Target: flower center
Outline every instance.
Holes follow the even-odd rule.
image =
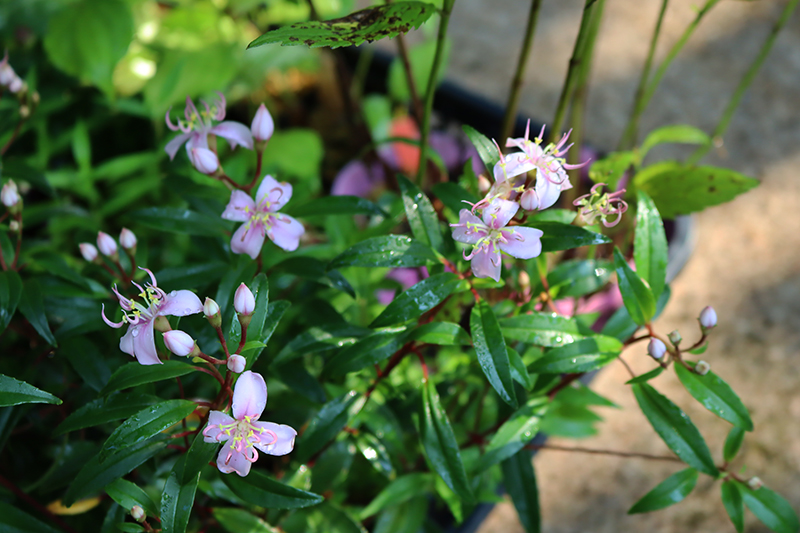
[[[127,312],[123,311],[123,321],[128,323],[134,325],[143,320],[148,321],[152,320],[157,314],[159,309],[166,298],[166,294],[160,289],[149,285],[139,293],[139,297],[144,300],[144,304],[139,302],[133,301],[130,302],[131,309]]]
[[[256,453],[246,453],[256,444],[270,445],[275,443],[278,439],[277,435],[271,431],[253,424],[253,421],[258,417],[246,416],[242,419],[226,424],[221,424],[218,426],[222,434],[232,438],[231,443],[231,449],[225,462],[226,464],[229,462],[233,452],[242,453],[249,460],[255,461]]]

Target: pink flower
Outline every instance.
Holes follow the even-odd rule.
[[[114,258],[117,254],[118,250],[116,242],[110,235],[99,230],[97,238],[97,247],[102,254],[108,257]]]
[[[209,175],[213,174],[219,169],[219,163],[218,156],[211,150],[197,147],[199,148],[192,148],[188,153],[190,161],[195,168],[195,169],[204,174]]]
[[[161,364],[155,347],[154,332],[154,323],[157,318],[163,316],[185,316],[201,312],[203,307],[198,297],[190,291],[186,290],[173,291],[168,293],[157,287],[156,278],[150,270],[142,268],[150,277],[152,284],[146,284],[145,289],[134,282],[135,286],[140,290],[139,296],[144,300],[144,304],[130,300],[122,296],[114,286],[113,290],[117,297],[123,310],[123,320],[117,323],[111,321],[104,315],[104,304],[101,313],[103,320],[110,326],[114,328],[120,328],[127,323],[129,328],[120,341],[120,350],[136,358],[139,363],[144,365]]]
[[[232,148],[241,145],[249,149],[253,149],[253,139],[249,128],[241,123],[230,121],[224,121],[214,126],[213,121],[222,121],[225,117],[226,102],[222,93],[218,93],[220,99],[210,106],[205,101],[201,101],[205,109],[199,112],[189,96],[186,97],[185,120],[178,119],[177,125],[172,123],[169,116],[170,109],[166,114],[166,124],[173,131],[179,130],[183,132],[168,143],[165,148],[166,152],[173,160],[180,146],[186,143],[187,154],[191,155],[192,148],[209,149],[208,140],[208,135],[212,134],[225,138],[230,144]]]
[[[251,290],[242,282],[235,292],[234,299],[234,307],[236,312],[241,315],[252,315],[255,308],[255,298]]]
[[[97,258],[98,254],[97,248],[93,245],[89,243],[80,243],[79,246],[81,254],[86,261],[93,262]]]
[[[541,237],[543,233],[540,229],[518,226],[506,228],[506,226],[520,208],[518,203],[501,199],[495,199],[483,210],[482,219],[477,217],[469,209],[460,210],[459,224],[450,224],[453,229],[453,240],[474,246],[469,255],[464,254],[464,258],[471,261],[472,271],[476,277],[489,277],[499,282],[501,267],[501,252],[520,259],[528,259],[538,256],[541,252]]]
[[[292,186],[287,183],[278,183],[272,176],[266,175],[258,189],[255,201],[247,194],[239,190],[233,191],[229,203],[222,215],[223,219],[244,222],[235,232],[231,241],[231,251],[238,254],[245,253],[254,259],[259,255],[264,241],[265,235],[278,246],[287,251],[293,251],[297,249],[299,241],[305,230],[302,224],[292,217],[276,212],[292,198]]]
[[[26,88],[26,84],[16,73],[13,68],[9,63],[8,58],[8,53],[7,50],[1,62],[0,60],[0,88],[7,87],[11,93],[17,94]]]
[[[220,471],[227,474],[233,472],[243,477],[249,473],[252,463],[258,459],[257,449],[267,454],[278,456],[285,455],[292,451],[297,432],[291,427],[270,422],[258,422],[267,402],[267,389],[263,376],[248,370],[241,375],[235,385],[232,406],[233,418],[220,411],[210,411],[208,423],[202,433],[206,443],[225,442],[229,443],[221,449],[217,459],[217,465]]]

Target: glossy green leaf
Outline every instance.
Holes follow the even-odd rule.
[[[291,307],[291,303],[285,300],[280,300],[269,303],[268,310],[259,337],[257,337],[258,341],[261,345],[268,345],[274,332],[287,310]],[[242,350],[247,359],[247,368],[250,369],[263,351],[263,347],[252,348],[252,352],[246,348]]]
[[[627,310],[624,305],[616,311],[606,323],[601,332],[603,335],[612,336],[623,342],[633,335],[640,327],[631,318]],[[671,296],[671,290],[668,284],[662,292],[656,303],[656,312],[653,319],[658,318],[663,311]]]
[[[355,344],[362,337],[369,334],[371,330],[347,324],[328,324],[311,327],[287,343],[274,359],[273,364],[282,364],[305,354],[314,353]]]
[[[672,475],[658,485],[638,501],[629,509],[628,514],[635,514],[649,512],[665,508],[681,501],[693,490],[697,482],[698,476],[698,471],[693,468],[687,468]]]
[[[499,319],[500,328],[506,338],[545,347],[555,347],[574,342],[585,337],[574,319],[550,313],[531,312],[531,313],[508,318]]]
[[[745,505],[761,522],[776,533],[797,533],[800,529],[800,522],[796,513],[788,502],[780,495],[765,486],[754,490],[743,484],[738,484],[737,487],[740,492]]]
[[[479,363],[489,382],[501,398],[512,407],[517,408],[518,404],[511,375],[511,371],[508,353],[501,329],[490,305],[485,300],[481,300],[473,307],[470,318],[470,326],[475,349]]]
[[[426,457],[432,467],[442,478],[448,486],[466,502],[472,502],[474,498],[461,457],[458,444],[447,416],[434,385],[430,380],[423,381],[422,408],[420,419],[420,436]]]
[[[656,309],[655,300],[650,289],[642,279],[628,265],[618,248],[615,247],[614,254],[614,264],[617,274],[617,278],[624,305],[633,321],[639,325],[643,325],[649,322],[655,314]]]
[[[155,382],[182,376],[195,371],[195,367],[180,361],[174,360],[169,360],[160,365],[142,365],[136,362],[132,362],[124,365],[115,371],[102,391],[100,391],[100,395],[104,396],[119,390],[129,388],[148,383]]]
[[[470,126],[463,124],[462,129],[473,144],[477,151],[487,170],[489,175],[493,175],[494,167],[500,160],[498,149],[491,140]]]
[[[728,480],[721,483],[721,492],[722,502],[731,521],[736,529],[737,533],[744,533],[744,504],[741,493],[738,487],[738,482]]]
[[[211,282],[217,281],[230,269],[230,265],[226,262],[220,261],[212,261],[212,262],[165,268],[155,273],[159,286],[168,287],[176,286],[185,287],[189,287],[202,286]]]
[[[101,397],[81,407],[70,414],[53,432],[56,436],[61,434],[126,418],[159,401],[156,396],[138,393],[122,393],[107,397]]]
[[[695,166],[672,162],[661,162],[649,166],[638,173],[633,180],[637,188],[645,192],[652,198],[663,218],[671,219],[679,215],[700,211],[708,207],[727,202],[758,185],[759,181],[729,169],[709,166]]]
[[[258,470],[251,470],[247,477],[241,477],[234,475],[226,475],[222,477],[224,482],[236,496],[253,505],[270,509],[294,509],[307,507],[319,504],[324,500],[322,496],[286,485],[275,480]]]
[[[117,428],[104,443],[99,455],[100,461],[104,462],[106,458],[122,449],[146,440],[156,435],[185,418],[195,410],[197,406],[194,402],[186,400],[167,400],[146,408],[133,415]]]
[[[586,295],[598,291],[608,282],[613,271],[609,262],[597,260],[570,260],[562,262],[547,274],[547,280],[551,289],[558,289],[558,298],[570,296],[577,297]]]
[[[550,402],[547,397],[534,397],[513,414],[497,431],[492,437],[481,460],[481,469],[486,469],[515,455],[529,442],[533,439],[538,431],[539,423],[544,415]]]
[[[664,367],[659,366],[654,369],[646,373],[640,375],[625,382],[627,384],[644,383],[660,375],[664,371]]]
[[[364,520],[377,513],[388,506],[398,504],[407,501],[417,495],[425,493],[433,489],[433,475],[429,473],[411,473],[399,477],[390,483],[363,509],[359,515],[360,520]]]
[[[343,46],[357,46],[367,41],[371,42],[385,38],[392,38],[413,28],[417,28],[435,13],[435,8],[426,2],[410,1],[402,1],[358,11],[342,18],[323,21],[300,22],[269,31],[252,41],[247,48],[251,48],[272,43],[279,43],[284,46],[297,45],[306,45],[312,47],[324,47],[337,48]]]
[[[28,403],[46,403],[60,405],[63,401],[51,394],[41,390],[25,382],[17,380],[11,377],[0,374],[0,407],[4,407]]]
[[[719,473],[705,441],[689,417],[682,410],[647,383],[632,385],[633,392],[642,411],[655,430],[673,452],[687,464],[702,472],[715,477]]]
[[[418,495],[413,498],[405,502],[387,507],[378,515],[373,533],[418,533],[428,517],[429,500],[423,495]],[[445,484],[445,489],[449,491]]]
[[[61,533],[61,530],[55,529],[33,517],[19,509],[16,505],[0,501],[0,529],[5,533]]]
[[[434,252],[428,247],[408,237],[400,235],[387,235],[367,239],[346,250],[330,262],[327,269],[334,269],[347,266],[368,267],[408,267],[432,265],[437,262]]]
[[[65,357],[81,379],[93,389],[99,392],[108,383],[111,373],[105,357],[105,352],[100,350],[97,345],[86,336],[74,336],[63,341],[59,353]]]
[[[512,378],[518,383],[523,386],[526,390],[530,390],[533,386],[534,382],[529,374],[526,366],[518,352],[511,348],[507,347],[507,352],[508,352]]]
[[[620,179],[623,175],[632,165],[637,164],[638,157],[634,152],[628,151],[612,152],[599,161],[593,162],[589,168],[589,178],[596,183],[605,183],[610,190],[615,190]]]
[[[734,425],[729,432],[724,444],[723,451],[723,460],[730,463],[737,455],[743,443],[745,434],[745,429]]]
[[[529,370],[535,373],[573,373],[584,372],[601,367],[618,357],[623,345],[614,337],[597,336],[578,340],[572,343],[551,349],[542,357],[533,362]]]
[[[317,452],[339,433],[348,422],[360,398],[355,391],[351,391],[325,404],[317,414],[309,423],[301,439],[299,439],[293,455],[294,459],[304,464]]]
[[[661,218],[655,205],[648,195],[642,191],[637,192],[637,212],[634,242],[634,258],[638,274],[647,282],[654,297],[659,297],[665,285],[668,251],[667,238]]]
[[[337,377],[378,363],[388,358],[402,347],[405,342],[406,330],[403,326],[374,332],[350,346],[343,348],[332,358],[328,362],[325,367],[325,374],[333,377]]]
[[[541,517],[539,504],[537,482],[530,452],[523,449],[507,459],[501,464],[504,485],[506,490],[511,498],[521,523],[527,533],[539,533],[541,529]]]
[[[355,299],[356,296],[355,291],[348,281],[343,277],[338,270],[327,270],[327,264],[322,261],[313,258],[305,257],[292,257],[276,265],[271,270],[285,272],[306,279],[329,286],[337,290],[345,292]]]
[[[183,208],[163,207],[150,207],[135,211],[129,215],[133,217],[143,225],[163,231],[198,236],[222,236],[231,229],[231,224],[223,219]]]
[[[400,323],[420,316],[440,303],[451,294],[465,284],[455,274],[448,272],[443,272],[431,276],[410,287],[395,297],[378,317],[370,324],[370,328],[378,328]]]
[[[443,183],[438,183],[433,185],[432,190],[435,196],[456,215],[463,209],[468,209],[470,205],[464,202],[475,203],[480,199],[477,198],[468,191],[456,183],[448,182]]]
[[[244,509],[232,508],[221,508],[217,507],[211,509],[212,514],[217,522],[229,533],[278,533],[281,531],[272,527],[268,523]]]
[[[0,333],[3,332],[10,322],[17,308],[22,292],[22,282],[18,273],[12,270],[0,271]]]
[[[320,383],[319,379],[309,373],[302,359],[296,359],[280,365],[270,365],[270,371],[274,373],[276,378],[292,390],[305,397],[317,404],[322,404],[326,402],[327,398],[325,390]]]
[[[442,235],[437,214],[427,196],[414,184],[400,174],[397,179],[400,189],[407,220],[413,236],[417,241],[434,249],[441,251],[443,243]]]
[[[184,464],[184,458],[180,458],[176,463],[166,482],[162,493],[160,518],[163,533],[185,533],[192,511],[196,492],[200,476],[198,471],[185,482],[180,481],[184,476],[183,468]]]
[[[19,310],[22,314],[46,342],[52,346],[56,346],[57,342],[49,326],[45,313],[43,293],[37,280],[32,279],[24,282],[24,287],[19,302]]]
[[[681,382],[690,394],[708,410],[732,424],[748,431],[753,431],[753,424],[747,409],[729,385],[711,371],[702,376],[689,370],[682,365],[676,363],[675,370]]]
[[[195,437],[192,443],[184,457],[182,468],[179,473],[178,482],[182,484],[187,484],[207,465],[212,461],[216,453],[220,448],[219,443],[209,443],[205,442],[201,431]]]
[[[375,435],[361,431],[355,439],[357,447],[366,461],[379,472],[391,480],[395,477],[395,470],[392,463],[392,459],[386,447]]]
[[[408,335],[407,340],[416,340],[422,343],[441,345],[471,345],[472,341],[469,335],[460,325],[450,322],[433,322],[419,326]]]
[[[640,157],[644,158],[648,151],[653,147],[659,144],[670,143],[705,145],[711,143],[711,138],[703,131],[695,127],[688,125],[670,125],[661,127],[649,133],[642,144],[640,149],[641,153]]]
[[[105,491],[111,499],[112,499],[125,509],[129,510],[135,505],[141,506],[148,516],[158,516],[158,509],[153,501],[147,493],[134,483],[123,479],[118,479],[105,487]]]
[[[285,210],[287,214],[296,217],[323,216],[324,215],[351,215],[360,214],[389,216],[386,212],[376,204],[364,198],[355,196],[339,195],[334,196],[326,196],[313,199],[303,204]]]

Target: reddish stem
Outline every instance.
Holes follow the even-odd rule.
[[[6,487],[21,499],[36,509],[38,512],[47,517],[61,528],[69,533],[76,533],[78,532],[64,522],[61,518],[54,514],[48,509],[30,496],[4,477],[0,475],[0,484]]]

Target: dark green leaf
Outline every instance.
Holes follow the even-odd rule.
[[[217,522],[229,533],[279,533],[280,530],[274,528],[263,520],[244,509],[230,508],[211,508],[212,513]]]
[[[649,285],[653,296],[657,299],[663,290],[666,276],[668,248],[665,230],[658,211],[649,196],[644,191],[638,191],[637,198],[637,213],[634,243],[634,258],[638,273]]]
[[[28,403],[47,403],[60,405],[63,401],[51,394],[41,390],[29,384],[4,375],[0,374],[0,407],[4,407]]]
[[[167,268],[155,273],[159,286],[168,287],[179,284],[180,288],[201,286],[219,280],[224,274],[230,270],[230,265],[221,261],[214,261],[214,262]]]
[[[668,143],[673,143],[703,145],[710,144],[712,139],[704,132],[695,127],[688,125],[671,125],[661,127],[649,133],[645,139],[641,146],[641,158],[644,158],[648,151],[653,147],[659,144]]]
[[[390,506],[383,510],[377,518],[374,530],[374,533],[418,533],[428,517],[428,512],[429,502],[427,497],[423,495],[417,495],[417,496],[403,503]],[[449,489],[445,485],[445,489],[455,496]]]
[[[45,313],[43,296],[38,280],[32,279],[24,283],[24,288],[19,303],[19,309],[22,314],[47,343],[52,346],[56,346],[57,342],[50,329]]]
[[[511,348],[507,347],[511,369],[511,374],[513,379],[527,390],[530,390],[534,384],[525,364],[517,351]]]
[[[305,463],[339,433],[353,415],[352,411],[357,411],[361,403],[357,404],[358,396],[354,390],[325,404],[315,417],[309,423],[293,454],[295,459],[301,463]]]
[[[671,219],[679,215],[703,210],[707,207],[727,202],[758,185],[759,181],[729,169],[707,166],[694,166],[671,162],[661,162],[649,166],[638,173],[633,180],[637,188],[645,192],[652,198],[663,218]]]
[[[676,363],[675,370],[680,380],[689,393],[708,410],[732,424],[748,431],[753,431],[753,424],[747,409],[729,385],[711,371],[702,376],[689,370],[682,365]]]
[[[417,241],[441,252],[443,242],[438,217],[430,201],[420,189],[401,174],[397,179],[400,189],[407,219],[413,235]]]
[[[184,462],[182,457],[175,465],[167,480],[162,493],[160,518],[163,533],[185,533],[191,513],[200,476],[199,470],[185,482],[180,481],[184,476],[183,468]]]
[[[585,372],[603,366],[620,355],[622,344],[614,338],[597,335],[599,336],[582,339],[550,350],[542,357],[536,360],[531,366],[529,370],[534,373],[572,373]]]
[[[406,330],[403,326],[398,328],[389,328],[376,332],[341,350],[332,358],[328,362],[325,367],[325,374],[335,378],[350,372],[356,371],[387,359],[405,343]]]
[[[654,297],[650,289],[645,283],[628,265],[618,248],[615,247],[614,254],[614,264],[617,274],[618,282],[623,299],[624,305],[633,321],[639,325],[643,325],[649,322],[655,314],[656,307]]]
[[[629,509],[628,514],[632,514],[643,513],[662,509],[682,501],[694,488],[697,482],[698,476],[698,471],[693,468],[687,468],[672,475],[658,485],[638,501]]]
[[[325,21],[300,22],[266,32],[249,44],[248,48],[279,42],[283,46],[304,44],[311,47],[326,47],[337,48],[343,46],[357,46],[367,41],[371,42],[385,38],[391,38],[418,27],[434,14],[435,9],[431,4],[415,1],[402,1],[358,11],[342,18]]]
[[[741,493],[738,488],[738,482],[728,480],[721,483],[721,490],[722,502],[731,521],[735,527],[738,533],[744,533],[744,504]]]
[[[638,376],[627,381],[626,384],[644,383],[658,376],[665,370],[660,366],[644,374]]]
[[[22,293],[22,282],[18,273],[12,270],[0,271],[0,333],[3,332],[10,322],[15,312]]]
[[[379,472],[389,479],[395,478],[395,470],[390,457],[389,453],[384,445],[377,437],[370,433],[360,432],[356,439],[356,444],[364,459]]]
[[[637,324],[633,322],[626,308],[623,306],[616,311],[606,323],[601,332],[603,335],[612,336],[623,342],[633,335],[639,328]],[[668,284],[662,292],[656,303],[656,312],[653,319],[658,318],[663,311],[671,296],[671,290]]]
[[[189,235],[204,236],[222,236],[231,229],[231,224],[221,218],[196,212],[183,208],[161,207],[151,207],[135,211],[130,215],[143,225],[164,231]]]
[[[633,392],[642,411],[655,430],[673,452],[686,463],[700,471],[712,476],[717,476],[718,472],[705,441],[691,420],[682,410],[647,383],[632,385]]]
[[[590,231],[580,227],[564,224],[558,222],[536,221],[530,225],[544,232],[541,238],[542,248],[542,252],[549,252],[567,250],[584,246],[602,244],[612,242],[609,238],[604,235]]]
[[[518,404],[511,375],[511,371],[508,353],[501,329],[490,305],[485,300],[481,300],[473,307],[470,318],[470,328],[478,361],[489,382],[504,401],[516,409]]]
[[[613,152],[597,162],[593,162],[589,168],[589,178],[596,183],[605,183],[610,190],[615,190],[618,183],[625,171],[629,169],[632,165],[637,164],[637,155],[633,152],[627,150],[622,152]]]
[[[443,272],[429,277],[414,285],[395,297],[378,317],[370,324],[370,328],[378,328],[400,323],[416,318],[437,305],[459,288],[462,283],[453,273]]]
[[[389,216],[386,212],[376,204],[364,198],[355,196],[338,195],[316,198],[303,204],[285,210],[287,214],[297,217],[322,216],[325,215],[348,215],[363,214]]]
[[[0,528],[5,533],[60,533],[60,530],[55,529],[22,511],[15,505],[0,501]]]
[[[346,250],[341,254],[332,260],[328,266],[329,270],[347,266],[368,267],[404,267],[425,266],[437,263],[436,256],[430,248],[405,236],[399,235],[387,235],[367,239]]]
[[[550,313],[543,313],[533,312],[533,313],[500,319],[499,324],[505,337],[531,344],[547,347],[553,347],[571,343],[584,337],[577,323],[574,319]]]
[[[549,399],[545,397],[535,397],[530,400],[512,415],[497,431],[492,437],[481,460],[481,469],[486,469],[515,455],[529,442],[533,439],[538,431],[539,423],[549,404]]]
[[[100,391],[108,382],[111,376],[111,372],[107,365],[104,355],[96,345],[85,336],[77,336],[66,339],[62,344],[60,353],[64,355],[78,375],[91,387],[96,391]]]
[[[196,436],[184,458],[183,468],[181,469],[178,481],[182,484],[190,483],[193,478],[211,461],[215,453],[220,447],[218,443],[209,443],[205,442],[201,431]]]
[[[194,371],[195,367],[180,361],[174,360],[169,360],[160,365],[144,365],[134,362],[129,363],[116,370],[100,393],[101,396],[107,395],[118,390],[133,387],[147,383],[155,382],[182,376]]]
[[[273,364],[282,364],[302,355],[355,344],[362,336],[369,334],[371,330],[347,324],[328,324],[317,327],[312,327],[287,343],[274,359]]]
[[[384,508],[390,505],[395,505],[407,501],[417,495],[430,491],[433,487],[433,476],[429,473],[411,473],[399,477],[387,485],[360,513],[359,518],[364,520],[375,514]]]
[[[491,140],[473,128],[467,125],[463,125],[462,128],[465,133],[473,144],[490,175],[493,175],[494,167],[500,160],[500,155],[498,149]]]
[[[285,485],[269,477],[265,474],[257,470],[251,470],[247,477],[240,477],[236,475],[225,475],[221,478],[236,496],[253,505],[270,509],[294,509],[312,506],[320,503],[324,500],[322,496]]]
[[[577,297],[596,292],[607,283],[613,271],[609,262],[594,260],[569,260],[561,263],[548,273],[547,280],[551,289],[558,289],[558,298],[570,296]]]
[[[84,428],[98,425],[129,417],[146,407],[159,401],[158,397],[137,393],[128,393],[124,394],[117,394],[107,398],[101,397],[83,406],[70,414],[54,431],[54,436]]]
[[[258,341],[265,345],[268,344],[278,324],[287,310],[291,306],[290,302],[283,300],[274,301],[269,303],[268,312],[263,325]],[[254,348],[252,356],[247,348],[243,350],[248,362],[247,367],[249,370],[257,360],[264,348]]]
[[[122,479],[118,479],[105,487],[105,492],[116,502],[125,509],[129,510],[135,505],[141,506],[148,516],[158,516],[158,509],[152,499],[137,485],[129,481]]]
[[[541,519],[536,478],[530,453],[524,449],[502,462],[503,481],[505,488],[511,498],[520,520],[527,533],[539,533],[541,529]]]
[[[729,432],[724,444],[723,453],[723,458],[725,462],[731,462],[737,455],[743,443],[745,432],[743,428],[734,425]]]
[[[766,526],[777,533],[797,533],[800,529],[800,522],[791,505],[781,496],[765,486],[754,490],[743,484],[739,484],[737,487],[747,508]]]
[[[296,359],[280,365],[271,364],[270,369],[276,376],[278,380],[294,391],[304,396],[313,402],[319,404],[325,403],[327,398],[326,393],[319,380],[308,372],[302,359]]]
[[[449,182],[433,184],[432,190],[436,197],[457,215],[461,209],[466,209],[470,207],[465,201],[471,204],[476,203],[479,199],[474,196],[469,192],[458,184]]]
[[[432,322],[418,327],[409,334],[406,340],[416,340],[422,343],[441,345],[471,345],[472,341],[468,334],[460,325],[449,322]]]
[[[356,297],[354,289],[346,279],[336,270],[327,270],[327,265],[323,262],[316,259],[305,257],[293,257],[281,262],[272,269],[274,270],[284,272],[317,282],[347,293],[354,298]]]

